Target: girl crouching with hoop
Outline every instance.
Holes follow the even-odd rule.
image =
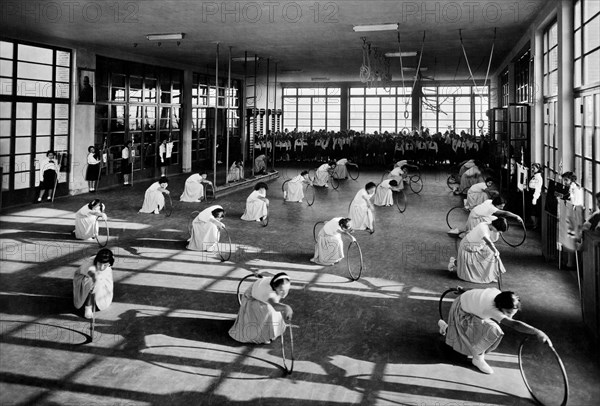
[[[225,212],[221,205],[215,205],[207,208],[198,214],[192,223],[191,235],[187,249],[198,251],[215,251],[215,250],[220,238],[220,230],[225,227],[221,220],[224,218]]]
[[[268,186],[265,182],[260,182],[255,185],[254,190],[249,196],[246,201],[246,206],[245,211],[241,218],[242,220],[249,221],[262,221],[267,217],[268,213],[269,200],[266,197],[266,191],[268,190]]]
[[[92,306],[96,306],[99,310],[103,310],[109,307],[112,302],[113,296],[113,282],[112,267],[114,263],[114,257],[111,250],[104,248],[99,251],[93,259],[86,260],[74,274],[73,285],[74,306],[78,309],[85,305],[85,318],[90,319],[93,317]]]
[[[259,279],[250,286],[243,295],[240,308],[234,324],[229,331],[229,335],[235,340],[242,343],[268,344],[274,339],[284,333],[286,328],[286,323],[291,321],[293,314],[292,308],[288,305],[281,303],[288,295],[291,284],[289,276],[285,273],[279,273],[271,278],[264,277]]]
[[[349,209],[349,216],[353,221],[355,230],[367,230],[372,234],[374,231],[374,217],[373,213],[374,207],[371,201],[376,189],[376,184],[373,182],[368,182],[365,187],[358,191],[351,203]]]
[[[169,194],[170,193],[167,189],[168,185],[168,181],[166,177],[161,177],[158,181],[153,183],[146,191],[144,200],[142,208],[138,211],[141,213],[150,213],[159,214],[160,210],[164,209],[165,203],[165,199],[163,193]]]
[[[97,219],[100,217],[107,221],[107,216],[105,212],[105,207],[100,199],[93,199],[90,203],[85,205],[76,212],[75,219],[75,229],[72,233],[77,239],[84,240],[97,237],[99,231]]]
[[[352,222],[350,218],[336,217],[326,222],[319,232],[315,242],[315,252],[313,257],[309,261],[322,265],[330,266],[336,264],[344,258],[344,246],[342,238],[342,234],[348,235],[355,242],[355,238],[351,235],[352,227]]]

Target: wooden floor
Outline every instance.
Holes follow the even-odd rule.
[[[362,172],[358,181],[344,180],[338,190],[318,190],[315,206],[282,202],[281,183],[299,171],[287,168],[270,186],[270,224],[266,227],[240,220],[248,191],[237,192],[216,201],[226,209],[226,222],[233,243],[231,261],[221,262],[215,255],[185,250],[191,213],[207,205],[178,202],[186,175],[170,178],[175,202],[172,217],[138,213],[147,184],[61,199],[52,204],[34,205],[4,212],[1,216],[0,326],[0,404],[95,405],[235,404],[290,405],[393,404],[428,405],[534,404],[519,372],[517,350],[524,335],[508,330],[498,349],[487,358],[496,373],[490,376],[477,372],[466,359],[449,351],[437,331],[438,299],[444,290],[455,285],[471,286],[446,271],[447,259],[456,253],[456,241],[446,234],[445,212],[461,202],[448,191],[444,173],[424,173],[425,186],[420,195],[408,194],[408,208],[403,215],[394,208],[376,208],[376,233],[356,232],[364,257],[364,271],[360,281],[349,281],[345,262],[329,268],[309,262],[313,252],[313,223],[346,214],[350,199],[368,181],[379,181],[382,172]],[[539,236],[533,232],[522,247],[515,249],[498,243],[507,271],[503,286],[520,294],[524,309],[516,317],[546,331],[563,359],[570,379],[570,405],[597,405],[600,399],[598,352],[583,327],[575,274],[542,261]],[[240,345],[227,335],[238,309],[236,290],[239,280],[254,270],[285,271],[292,277],[293,286],[287,301],[294,308],[295,371],[287,377],[282,369],[280,341],[267,345]],[[98,250],[96,242],[71,239],[75,211],[96,196],[105,200],[111,228],[109,247],[115,252],[115,298],[110,308],[97,314],[95,339],[90,343],[89,324],[72,306],[72,277],[79,264]],[[527,365],[536,386],[551,394],[553,380],[540,364]]]

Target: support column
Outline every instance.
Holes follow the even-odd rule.
[[[187,68],[183,73],[183,100],[182,107],[181,144],[180,153],[182,165],[182,173],[188,173],[192,171],[192,156],[191,152],[192,146],[192,98],[193,76],[193,72]]]
[[[574,54],[573,43],[574,39],[573,28],[573,3],[569,0],[563,0],[559,3],[558,22],[558,63],[559,67],[558,72],[558,108],[559,112],[557,125],[562,152],[563,171],[574,171],[574,65]]]
[[[545,163],[543,150],[544,142],[544,107],[543,84],[543,30],[535,30],[533,51],[534,63],[534,81],[532,91],[532,100],[534,105],[533,114],[533,121],[532,144],[531,148],[532,158],[531,162]]]
[[[345,131],[349,130],[350,117],[349,116],[349,92],[347,84],[341,84],[340,89],[340,104],[341,102],[340,111],[340,130]]]

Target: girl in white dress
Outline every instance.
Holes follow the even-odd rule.
[[[191,235],[187,249],[198,251],[214,251],[219,241],[220,235],[220,230],[225,227],[222,221],[225,214],[224,209],[219,205],[213,205],[203,210],[193,221]]]
[[[85,205],[76,212],[75,219],[75,229],[73,232],[74,236],[78,239],[84,240],[94,238],[98,233],[98,227],[97,218],[101,217],[106,220],[108,216],[104,213],[105,205],[98,199],[93,199],[90,203]]]
[[[397,180],[393,179],[386,179],[378,185],[375,194],[373,198],[373,203],[378,206],[393,206],[393,191],[400,191]]]
[[[348,173],[347,166],[345,166],[349,163],[349,159],[344,158],[337,161],[336,164],[334,171],[332,176],[337,179],[347,179],[348,177]]]
[[[365,185],[365,188],[358,191],[350,205],[348,217],[352,219],[353,223],[353,228],[356,230],[366,230],[373,234],[373,226],[374,220],[373,211],[374,207],[370,200],[374,194],[376,189],[376,183],[370,182]]]
[[[293,314],[292,308],[288,305],[281,303],[288,295],[291,284],[289,276],[283,272],[275,275],[271,278],[265,277],[260,278],[244,292],[238,314],[234,324],[229,331],[229,335],[238,342],[246,343],[267,344],[284,333],[286,328],[286,323],[291,321]]]
[[[142,208],[138,211],[141,213],[150,213],[159,214],[160,210],[164,207],[165,203],[165,199],[163,193],[170,194],[170,193],[167,189],[168,185],[168,181],[166,177],[161,177],[158,181],[153,183],[146,191],[144,200]]]
[[[344,258],[342,234],[347,234],[354,241],[356,240],[350,233],[352,229],[352,223],[350,218],[336,217],[327,221],[319,233],[315,245],[315,252],[313,257],[309,261],[322,265],[333,265]]]
[[[313,183],[314,186],[329,187],[328,183],[330,175],[337,165],[334,161],[330,161],[330,162],[323,164],[317,169]]]
[[[205,195],[204,190],[204,184],[212,185],[212,182],[208,181],[206,174],[202,174],[196,173],[187,178],[185,184],[184,193],[180,196],[180,201],[187,202],[201,202],[204,198]]]
[[[255,185],[254,190],[247,199],[245,211],[241,218],[242,220],[251,221],[262,221],[264,217],[266,217],[268,213],[268,209],[269,201],[266,197],[266,191],[268,190],[268,186],[265,182],[260,182]]]
[[[104,310],[109,307],[112,302],[113,296],[113,282],[112,267],[114,263],[114,257],[111,250],[104,248],[99,251],[93,259],[91,258],[85,261],[75,273],[73,280],[73,296],[74,306],[78,309],[85,305],[85,311],[84,316],[88,319],[92,318],[92,305],[95,305],[100,310]],[[92,293],[94,301],[92,303]]]
[[[298,175],[293,178],[286,183],[286,190],[284,190],[284,197],[285,201],[302,203],[304,196],[303,189],[305,184],[313,184],[308,177],[308,171],[304,170]]]

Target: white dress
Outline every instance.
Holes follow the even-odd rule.
[[[142,208],[138,211],[141,213],[153,213],[155,209],[162,210],[165,204],[165,200],[164,196],[162,192],[158,190],[161,187],[158,181],[152,184],[146,191],[144,200]]]
[[[101,212],[95,210],[89,209],[88,205],[86,204],[76,212],[75,219],[75,238],[83,240],[93,238],[98,234],[98,228],[97,217],[101,216]]]
[[[396,180],[398,183],[399,187],[403,187],[404,183],[405,173],[403,169],[399,166],[397,166],[388,174],[387,178],[391,180]]]
[[[484,222],[490,223],[497,218],[494,214],[498,211],[498,208],[493,205],[491,199],[487,199],[482,203],[474,207],[469,214],[467,221],[466,228],[467,232],[471,230],[476,227],[479,223]]]
[[[219,242],[220,234],[219,228],[211,220],[216,220],[211,213],[216,209],[222,209],[222,206],[218,205],[214,205],[205,209],[201,212],[198,215],[193,221],[191,235],[187,249],[198,251],[207,251],[211,252],[216,250],[217,246],[215,245]]]
[[[229,172],[227,176],[227,181],[229,182],[233,182],[238,181],[242,179],[241,172],[241,168],[234,163],[235,164],[232,164],[229,170]]]
[[[333,172],[333,177],[337,179],[347,179],[348,177],[347,165],[348,161],[348,160],[344,158],[337,161],[336,166]]]
[[[506,271],[499,257],[495,257],[491,248],[484,242],[483,238],[486,237],[493,242],[497,241],[498,237],[498,233],[492,233],[489,228],[489,224],[481,222],[474,228],[462,239],[458,250],[457,261],[457,276],[463,280],[476,283],[490,283],[496,281],[499,274]]]
[[[304,197],[303,188],[306,181],[304,177],[300,175],[298,175],[293,178],[286,184],[285,197],[285,201],[296,202],[302,202]]]
[[[318,186],[327,186],[329,179],[329,171],[330,167],[329,164],[322,164],[317,170],[315,176],[315,178],[313,182],[313,185]]]
[[[375,194],[373,198],[373,203],[378,206],[389,206],[393,204],[393,198],[392,187],[389,183],[394,179],[386,179],[378,185]]]
[[[470,187],[467,193],[467,198],[466,209],[472,209],[485,201],[489,199],[488,193],[486,191],[487,185],[484,181],[479,183],[475,184]]]
[[[337,217],[327,221],[319,233],[315,245],[315,252],[311,261],[321,265],[333,265],[344,258],[342,237],[340,233],[342,230],[338,223],[343,217]]]
[[[200,174],[194,174],[186,179],[184,191],[180,198],[180,201],[187,202],[197,202],[204,198],[204,189],[203,182],[210,183],[203,178]]]
[[[260,193],[262,192],[258,190],[256,190],[251,193],[247,199],[246,204],[246,208],[244,213],[241,218],[242,220],[251,221],[259,221],[262,217],[267,216],[267,203],[260,198],[266,198],[266,192]]]
[[[112,302],[113,296],[113,279],[112,270],[110,266],[102,271],[97,271],[95,284],[92,279],[88,274],[88,270],[97,270],[93,263],[93,257],[81,265],[79,269],[75,272],[73,282],[73,294],[74,306],[79,309],[84,305],[91,291],[93,291],[96,306],[99,310],[103,310],[109,307]]]
[[[350,206],[348,218],[352,219],[353,229],[358,230],[364,230],[368,228],[373,231],[373,214],[368,205],[367,202],[371,197],[363,187],[362,189],[357,192]]]

